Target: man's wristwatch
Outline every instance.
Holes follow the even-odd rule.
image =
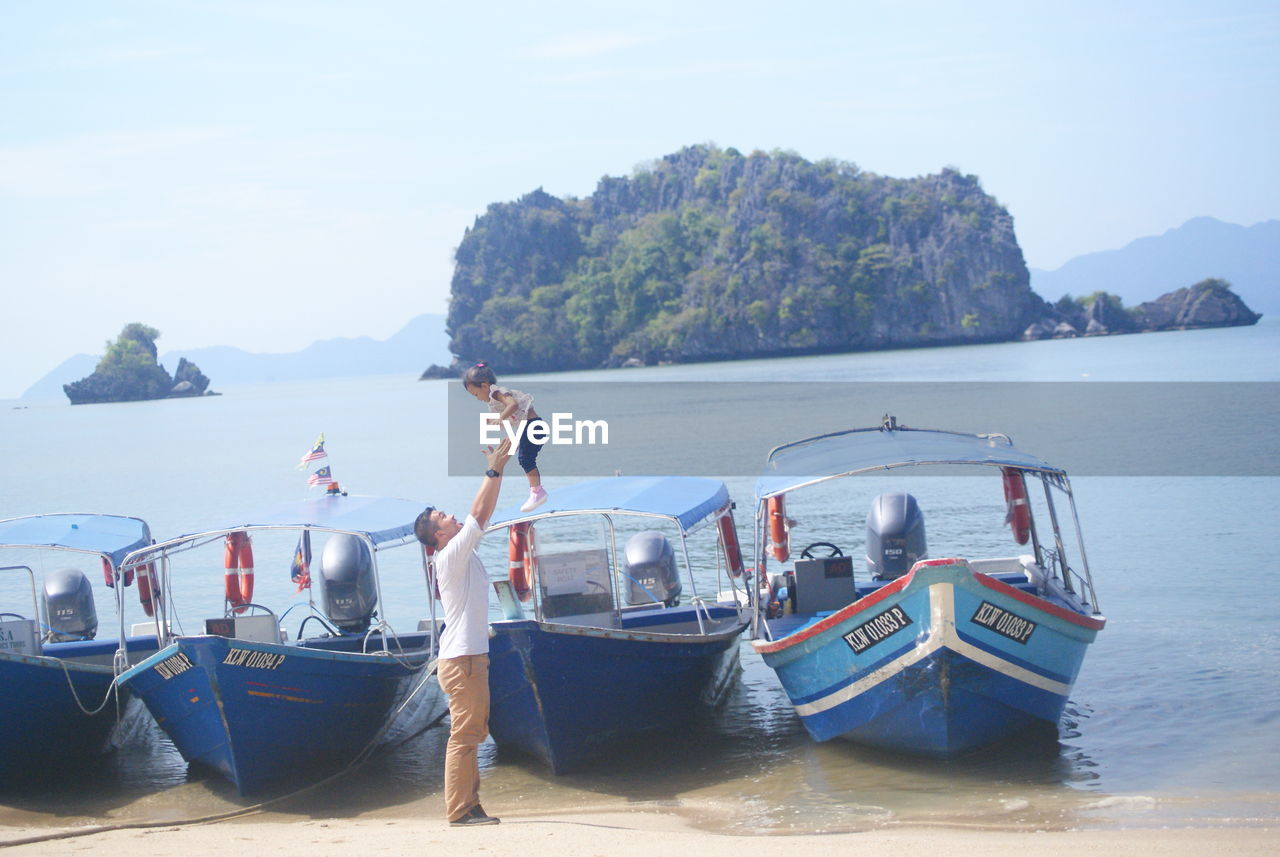
[[[492,468],[490,468],[485,471],[485,476],[491,478],[497,478],[501,475],[498,471]]]

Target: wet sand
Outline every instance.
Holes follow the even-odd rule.
[[[1053,831],[972,829],[952,826],[879,829],[856,833],[754,836],[748,844],[741,835],[725,835],[695,829],[686,818],[671,812],[616,810],[590,813],[508,814],[500,825],[462,829],[451,828],[438,818],[272,819],[262,815],[210,824],[111,830],[67,838],[54,838],[64,831],[47,828],[0,827],[0,853],[14,857],[91,852],[97,857],[138,857],[235,852],[242,849],[279,857],[319,857],[352,854],[518,854],[531,857],[651,857],[656,853],[698,854],[707,857],[739,857],[743,853],[793,856],[799,848],[817,847],[847,854],[926,854],[932,857],[1027,857],[1076,857],[1080,854],[1106,854],[1110,857],[1201,857],[1205,855],[1273,855],[1280,849],[1280,828],[1254,827]]]

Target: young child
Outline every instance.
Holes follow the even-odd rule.
[[[522,512],[528,512],[543,504],[547,498],[547,493],[542,487],[536,460],[543,444],[533,441],[528,430],[529,423],[540,419],[532,406],[532,395],[520,391],[498,386],[495,374],[485,363],[479,362],[466,371],[463,376],[464,388],[477,399],[487,404],[492,412],[496,412],[503,423],[517,424],[522,420],[526,420],[526,430],[521,436],[518,447],[517,460],[527,476],[531,490],[528,498],[520,508]]]

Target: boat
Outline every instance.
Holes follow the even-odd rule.
[[[510,748],[544,762],[557,775],[573,770],[647,733],[688,729],[692,718],[715,708],[737,672],[739,638],[751,621],[742,565],[728,492],[719,480],[688,477],[609,477],[555,489],[542,509],[527,514],[514,509],[496,515],[486,532],[508,531],[509,579],[494,582],[504,617],[490,624],[490,731],[500,751]],[[706,588],[728,584],[724,597]]]
[[[756,544],[762,582],[753,647],[776,675],[807,732],[818,742],[838,738],[889,751],[944,758],[965,754],[1041,723],[1058,724],[1088,647],[1106,623],[1098,608],[1071,487],[1066,472],[1014,446],[1009,436],[907,428],[888,415],[882,425],[815,436],[773,448],[757,481]],[[871,474],[880,482],[904,469],[936,466],[992,470],[1003,484],[1007,522],[1015,543],[1030,552],[1006,556],[958,556],[928,557],[924,510],[911,493],[890,490],[874,497],[866,519],[865,559],[857,563],[838,545],[849,541],[833,526],[808,533],[813,543],[782,573],[768,573],[768,561],[783,562],[790,558],[790,539],[804,531],[787,509],[794,492],[846,477]],[[1041,483],[1043,498],[1028,495],[1026,483]],[[987,549],[1000,553],[994,532]]]
[[[35,771],[69,769],[89,763],[113,746],[113,733],[119,723],[134,716],[127,692],[118,692],[117,672],[157,650],[155,635],[128,635],[124,626],[124,592],[135,576],[122,572],[122,561],[129,552],[152,543],[148,524],[139,518],[98,514],[43,514],[0,520],[0,547],[7,557],[22,556],[27,563],[0,566],[0,583],[16,584],[15,592],[24,578],[30,589],[30,603],[23,597],[0,606],[0,679],[6,700],[4,729],[0,729],[0,783],[22,782]],[[98,638],[98,611],[91,577],[111,588],[118,633]],[[46,559],[66,553],[92,563],[88,573],[77,567],[46,569]],[[143,592],[148,581],[142,576],[134,588]]]
[[[121,683],[141,698],[185,760],[213,770],[231,782],[242,796],[277,786],[312,781],[353,765],[384,743],[411,700],[415,712],[443,704],[433,667],[436,644],[434,615],[409,633],[396,633],[377,610],[384,601],[378,569],[379,557],[388,549],[417,543],[411,528],[423,504],[406,500],[350,495],[335,488],[325,495],[260,513],[231,524],[182,535],[131,553],[123,563],[155,565],[164,592],[197,583],[190,571],[179,578],[172,568],[174,558],[193,551],[189,566],[200,567],[199,548],[223,554],[223,610],[190,632],[184,631],[169,594],[154,614],[161,649],[121,675]],[[292,569],[304,576],[295,595],[305,591],[307,599],[280,613],[254,594],[253,537],[286,545],[298,538]],[[305,560],[313,534],[327,538],[314,576]],[[300,607],[303,613],[292,640],[283,624],[290,611]],[[293,589],[282,570],[280,583]],[[288,557],[274,566],[290,568]],[[301,585],[314,578],[316,587]]]

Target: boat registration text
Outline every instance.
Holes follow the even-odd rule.
[[[876,616],[845,634],[844,638],[856,654],[860,654],[867,649],[913,623],[901,607],[895,606]]]
[[[223,660],[223,664],[272,670],[277,669],[285,659],[286,655],[247,649],[230,648]]]
[[[155,669],[166,681],[193,668],[193,664],[185,654],[177,653],[156,664]]]
[[[1030,636],[1037,626],[1035,623],[987,602],[983,601],[973,616],[971,621],[1004,636],[1021,644],[1026,644]]]

